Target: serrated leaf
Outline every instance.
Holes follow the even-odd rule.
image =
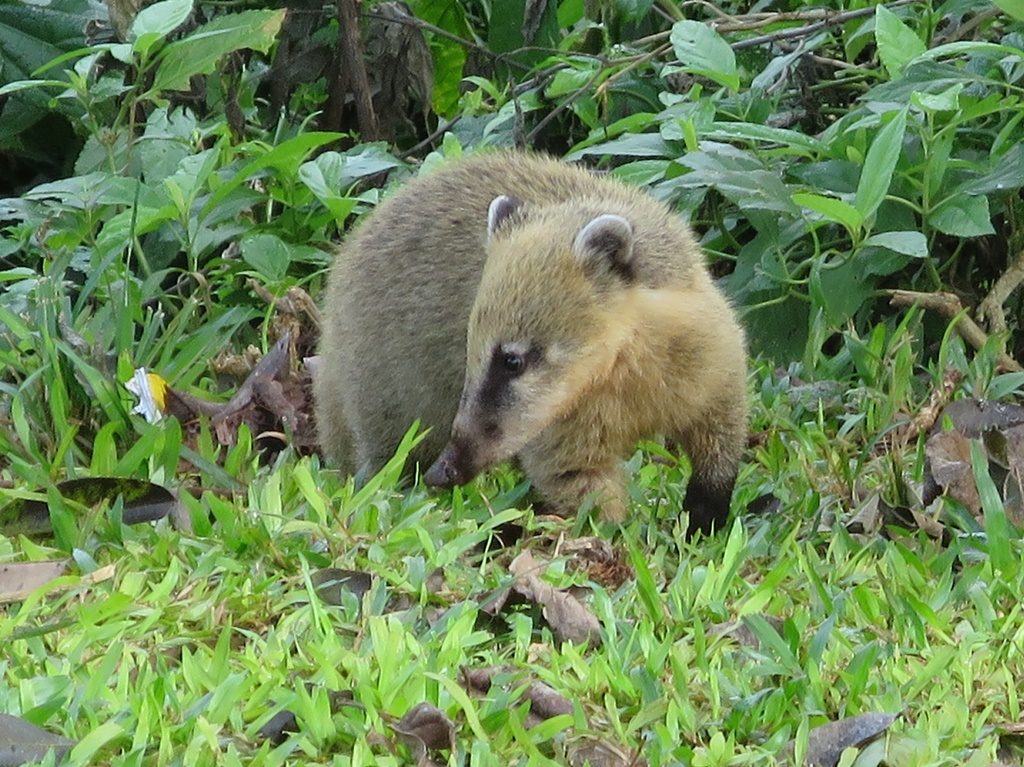
[[[915,231],[894,231],[872,235],[864,240],[863,244],[883,247],[901,254],[917,258],[926,258],[928,254],[927,240],[923,233]]]
[[[738,89],[740,84],[734,51],[717,32],[705,24],[694,20],[681,20],[674,24],[669,38],[676,56],[685,71],[705,76],[734,90]]]
[[[275,11],[253,10],[221,16],[198,28],[186,38],[170,44],[161,52],[161,61],[152,86],[154,92],[188,89],[191,76],[211,73],[224,55],[240,49],[252,49],[266,53],[275,40],[285,16],[284,9]]]
[[[927,47],[912,29],[907,26],[893,13],[883,5],[878,5],[876,9],[875,22],[875,34],[879,55],[890,77],[894,79],[898,78],[906,64],[918,56],[926,52]]]
[[[848,203],[840,199],[809,193],[797,193],[791,196],[794,203],[818,213],[827,219],[843,226],[854,235],[859,234],[863,224],[863,218],[859,211]]]
[[[994,230],[991,223],[991,217],[987,198],[983,196],[958,196],[948,200],[928,215],[928,224],[945,234],[961,237],[972,237],[993,234]]]
[[[907,108],[903,107],[877,134],[869,148],[862,167],[854,202],[854,206],[861,214],[866,222],[874,214],[888,192],[899,156],[906,127]]]

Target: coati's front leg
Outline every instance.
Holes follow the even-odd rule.
[[[732,495],[746,438],[745,420],[730,424],[718,422],[715,429],[706,424],[701,428],[693,428],[672,437],[670,441],[685,451],[690,459],[692,471],[685,498],[685,506],[689,514],[689,532],[701,531],[707,533],[723,525],[729,514]]]
[[[627,493],[624,473],[620,462],[616,460],[605,465],[580,469],[569,469],[566,464],[552,460],[553,454],[543,450],[526,449],[519,456],[520,463],[543,502],[554,513],[560,516],[570,516],[575,514],[586,499],[592,497],[600,510],[600,520],[607,522],[623,522],[627,515]]]

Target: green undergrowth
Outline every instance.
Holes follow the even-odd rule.
[[[945,543],[894,525],[882,535],[852,535],[845,525],[867,485],[896,505],[901,486],[920,474],[920,450],[864,453],[899,410],[927,396],[933,377],[923,369],[894,395],[894,380],[856,378],[810,406],[793,372],[760,367],[754,375],[755,426],[764,436],[741,471],[732,526],[709,537],[686,540],[682,515],[686,473],[652,444],[631,461],[634,517],[621,529],[604,526],[588,517],[559,521],[533,515],[514,472],[498,471],[449,496],[399,488],[400,458],[360,489],[312,459],[285,455],[263,468],[243,438],[230,460],[245,490],[181,494],[193,532],[182,533],[167,521],[131,527],[120,524],[120,508],[86,512],[72,508],[54,511],[56,539],[0,538],[0,562],[72,556],[71,575],[0,612],[0,709],[78,741],[70,764],[407,764],[416,761],[392,739],[390,727],[416,704],[431,703],[456,722],[455,749],[434,752],[440,763],[485,765],[565,763],[575,743],[588,736],[643,755],[650,764],[717,765],[770,764],[790,739],[799,755],[815,725],[868,712],[901,714],[884,740],[861,753],[857,765],[989,765],[1014,744],[1004,727],[1019,720],[1019,655],[1024,633],[1019,596],[1024,586],[1019,541],[991,542],[984,530],[951,530]],[[551,562],[543,577],[557,587],[580,586],[602,627],[602,638],[591,647],[557,642],[540,610],[523,604],[494,610],[515,553],[528,548]],[[633,574],[621,586],[599,586],[559,548],[564,541],[595,533],[608,537]],[[122,473],[162,481],[182,450],[179,431],[172,425],[147,430],[119,464]],[[527,682],[541,680],[572,703],[572,712],[528,728]],[[369,576],[369,589],[326,601],[318,596],[316,574],[329,566]],[[1016,381],[993,375],[981,356],[969,365],[953,339],[949,359],[963,366],[963,388],[978,393]],[[914,329],[907,336],[876,334],[874,372],[896,369]],[[513,680],[482,697],[466,692],[462,673],[497,665]],[[259,732],[282,709],[295,715],[294,733],[275,746]],[[220,475],[200,472],[194,485],[215,488]],[[525,529],[519,540],[495,534],[517,525]]]

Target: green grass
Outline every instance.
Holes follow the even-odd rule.
[[[1020,541],[1003,541],[1013,555],[990,559],[983,537],[954,534],[946,545],[913,531],[889,529],[890,537],[850,535],[843,525],[853,506],[833,468],[857,463],[857,477],[887,494],[885,457],[863,461],[867,418],[845,428],[852,409],[838,405],[834,414],[805,410],[774,373],[757,371],[757,427],[767,435],[742,471],[735,501],[741,511],[769,488],[780,499],[776,511],[739,515],[732,527],[705,539],[685,540],[679,514],[685,470],[635,458],[634,517],[622,530],[599,527],[636,574],[613,591],[589,582],[579,560],[558,554],[559,536],[592,533],[587,517],[561,522],[534,518],[510,472],[498,472],[449,497],[396,489],[399,461],[359,491],[314,460],[286,455],[263,469],[250,456],[235,456],[244,491],[182,496],[195,532],[183,535],[166,521],[127,528],[108,513],[70,519],[53,543],[0,537],[0,562],[72,556],[75,566],[58,591],[41,591],[0,613],[0,709],[78,741],[70,764],[407,764],[410,758],[389,727],[415,705],[427,701],[457,723],[456,752],[439,752],[441,762],[486,765],[560,763],[590,737],[645,755],[650,764],[765,765],[794,737],[798,754],[815,725],[867,712],[900,713],[884,747],[889,765],[991,764],[1009,743],[999,725],[1019,721],[1020,651],[1024,638]],[[509,584],[508,563],[524,546],[553,559],[545,578],[558,587],[583,586],[603,628],[603,642],[590,648],[557,643],[538,609],[520,605],[489,615],[497,591]],[[142,435],[135,474],[166,481],[178,439],[158,426]],[[573,712],[528,729],[523,691],[530,679],[545,682],[573,703]],[[313,574],[328,565],[367,573],[372,583],[361,599],[349,592],[331,604],[317,597]],[[511,678],[484,697],[470,696],[460,684],[460,669],[506,666]],[[275,747],[260,736],[260,728],[282,708],[295,714],[297,732]],[[846,403],[896,406],[882,389],[847,386]],[[506,550],[491,535],[506,521],[526,526],[526,537]],[[878,764],[878,747],[856,763]],[[108,567],[108,577],[91,583],[89,573]],[[911,476],[917,450],[904,455]]]
[[[230,36],[185,24],[189,3],[150,5],[116,60],[77,35],[91,16],[70,14],[51,30],[74,53],[40,72],[41,83],[4,83],[6,103],[48,110],[85,144],[57,147],[42,123],[36,138],[69,173],[0,203],[0,499],[48,500],[54,535],[38,539],[0,528],[0,566],[67,558],[71,572],[22,601],[0,604],[0,710],[76,741],[70,765],[411,764],[419,759],[395,733],[407,712],[428,703],[455,722],[454,748],[431,752],[433,762],[460,765],[575,764],[604,747],[604,763],[709,767],[804,759],[819,725],[869,713],[899,714],[880,741],[840,759],[844,767],[1024,764],[1019,693],[1024,645],[1022,547],[976,443],[971,461],[983,508],[977,520],[952,501],[942,506],[943,541],[894,521],[862,532],[847,524],[863,508],[919,509],[925,442],[902,428],[949,381],[958,397],[1022,398],[1024,375],[997,373],[998,353],[1021,354],[1021,292],[1006,299],[1007,332],[987,324],[984,348],[969,352],[945,318],[889,306],[884,288],[955,291],[972,311],[1024,245],[1024,151],[1021,143],[1024,21],[1018,3],[911,2],[772,3],[806,15],[761,23],[744,3],[694,4],[656,3],[681,22],[675,27],[641,3],[608,3],[590,20],[577,0],[548,4],[541,40],[561,51],[542,62],[543,46],[526,51],[536,70],[466,77],[452,41],[435,37],[436,100],[455,121],[422,164],[529,136],[550,150],[588,159],[665,200],[692,222],[722,284],[743,314],[756,356],[750,384],[755,439],[739,477],[732,525],[707,538],[684,538],[686,469],[651,443],[630,460],[633,518],[620,530],[581,516],[563,521],[534,516],[520,476],[501,469],[447,495],[399,487],[401,458],[360,488],[310,457],[258,455],[251,432],[222,447],[208,424],[144,423],[121,385],[142,365],[191,393],[227,398],[210,358],[251,344],[266,350],[288,325],[306,354],[314,341],[306,316],[273,302],[298,287],[318,297],[334,242],[379,200],[381,173],[398,185],[416,169],[397,159],[420,135],[333,151],[340,133],[315,131],[325,80],[297,83],[284,114],[265,109],[277,12],[196,3],[213,24],[239,24]],[[556,588],[577,588],[602,625],[602,640],[588,647],[558,643],[540,608],[507,600],[511,562],[524,548],[549,563],[543,577]],[[179,492],[183,523],[123,524],[124,503],[88,508],[57,496],[54,482],[96,475],[149,480]],[[412,11],[460,37],[494,41],[522,34],[514,14],[478,14],[478,3],[414,1]],[[622,581],[605,579],[565,543],[593,534],[610,541]],[[571,703],[571,712],[534,723],[527,696],[537,680]],[[466,689],[465,670],[500,669],[486,696]],[[295,717],[294,732],[272,743],[260,731],[285,710]],[[56,172],[27,145],[19,153],[27,179]],[[355,571],[348,588],[323,588],[324,568]],[[815,26],[823,8],[844,11],[842,24]],[[194,76],[191,95],[154,90]],[[18,78],[25,62],[10,60],[2,75]],[[516,524],[526,532],[506,547],[500,542]],[[227,126],[230,100],[243,119]]]

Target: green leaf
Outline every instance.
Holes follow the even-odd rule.
[[[1024,20],[1024,0],[993,0],[994,4],[1002,11],[1018,20]]]
[[[253,160],[231,176],[229,180],[219,186],[206,202],[201,213],[205,216],[209,214],[239,186],[264,168],[276,168],[285,173],[291,173],[311,151],[325,144],[338,140],[344,134],[329,132],[311,132],[300,134],[283,142],[265,154]]]
[[[872,245],[886,248],[901,254],[917,258],[928,258],[927,240],[923,233],[915,231],[894,231],[874,234],[864,240],[863,245]]]
[[[927,220],[929,225],[943,233],[960,237],[972,237],[993,234],[994,230],[991,223],[991,217],[987,198],[983,196],[969,196],[959,195],[949,199],[930,213]]]
[[[915,91],[911,96],[912,103],[927,112],[957,111],[960,107],[960,94],[964,87],[964,83],[957,83],[937,94]]]
[[[982,507],[989,555],[994,569],[998,572],[1009,572],[1015,557],[1011,544],[1012,536],[1004,505],[997,488],[988,470],[988,460],[984,448],[978,439],[970,440],[970,454],[972,471]]]
[[[428,36],[434,65],[434,85],[432,98],[433,106],[439,114],[450,117],[458,105],[465,63],[467,58],[466,49],[459,43],[437,34]],[[473,33],[466,19],[464,5],[446,0],[416,0],[410,4],[417,18],[432,24],[445,31],[464,39],[472,38]]]
[[[62,0],[58,2],[26,2],[22,0],[0,0],[0,85],[28,79],[46,64],[68,51],[77,49],[85,44],[85,28],[98,18],[101,7],[88,0]],[[11,138],[33,125],[49,112],[48,97],[45,93],[26,92],[8,99],[0,111],[0,149],[6,148]],[[29,141],[46,146],[47,138],[45,134],[29,136]]]
[[[912,29],[907,26],[894,14],[883,5],[878,5],[876,9],[875,22],[875,37],[880,57],[891,79],[897,79],[907,63],[927,51],[927,47]]]
[[[211,73],[224,55],[240,49],[253,49],[266,53],[274,42],[285,16],[284,9],[275,11],[254,10],[221,16],[200,27],[186,38],[170,44],[160,54],[160,64],[151,88],[152,92],[188,89],[191,76]]]
[[[163,39],[186,21],[193,11],[193,0],[162,0],[139,11],[132,22],[129,39],[134,41],[134,49],[144,57],[154,44]]]
[[[900,155],[907,119],[907,107],[896,112],[896,116],[879,131],[868,150],[862,169],[854,201],[854,205],[866,222],[874,214],[888,192],[896,165]]]
[[[737,90],[740,84],[735,55],[728,43],[714,30],[705,24],[694,20],[682,20],[674,23],[670,36],[675,55],[684,71],[705,76],[733,90]]]
[[[289,266],[294,262],[315,260],[320,251],[309,246],[288,243],[277,236],[269,233],[260,233],[244,237],[240,243],[241,254],[245,261],[271,282],[279,281],[286,276]]]
[[[845,201],[835,198],[809,193],[800,193],[792,194],[792,199],[794,203],[818,213],[828,220],[841,224],[854,236],[859,234],[863,225],[863,217],[857,209]]]

